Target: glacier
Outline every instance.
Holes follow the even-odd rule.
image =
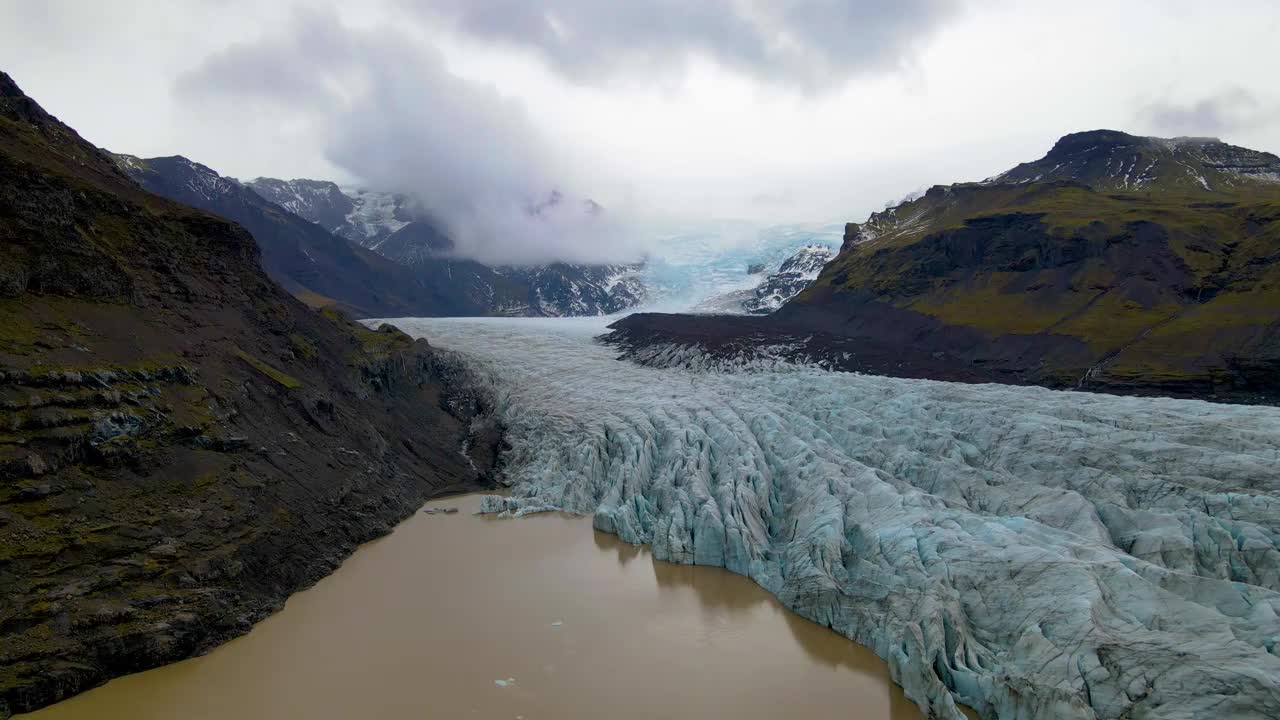
[[[834,251],[842,242],[844,223],[802,223],[762,227],[749,223],[724,222],[720,223],[692,223],[654,234],[642,273],[643,284],[650,289],[644,310],[671,312],[744,312],[743,302],[756,297],[756,290],[785,262],[807,247],[820,247]],[[748,272],[752,265],[763,265],[767,272],[763,274]]]
[[[609,320],[587,319],[402,319],[388,322],[468,360],[508,429],[503,480],[511,494],[485,498],[485,510],[516,515],[557,509],[592,516],[596,527],[650,548],[659,560],[720,566],[752,578],[799,614],[869,647],[887,661],[892,676],[929,717],[959,719],[959,702],[988,718],[1280,718],[1280,409],[1166,399],[1121,397],[995,385],[968,385],[839,373],[757,357],[730,364],[691,356],[659,368],[628,363],[592,339]]]

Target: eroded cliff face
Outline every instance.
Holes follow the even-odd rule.
[[[0,716],[40,707],[119,675],[189,656],[237,634],[332,569],[361,542],[379,536],[433,495],[485,486],[496,453],[498,432],[483,421],[484,400],[468,390],[465,373],[427,344],[393,330],[369,331],[335,312],[313,312],[266,278],[253,237],[236,225],[150,194],[127,180],[110,158],[49,115],[0,73],[0,498]]]

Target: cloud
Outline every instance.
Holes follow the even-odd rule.
[[[407,193],[450,231],[459,255],[493,263],[534,263],[554,260],[596,262],[634,259],[638,253],[618,213],[586,213],[584,202],[562,202],[552,211],[534,213],[529,210],[560,188],[558,164],[517,103],[503,98],[494,88],[470,83],[450,73],[435,48],[390,29],[357,30],[344,26],[333,12],[301,11],[278,30],[254,42],[236,44],[212,56],[177,80],[177,93],[185,99],[256,108],[266,105],[275,113],[293,114],[314,129],[329,161],[372,188]]]
[[[443,21],[466,35],[534,50],[565,75],[578,80],[604,82],[628,73],[638,76],[662,69],[678,70],[692,57],[703,57],[760,79],[815,89],[837,85],[854,73],[901,66],[914,48],[926,40],[959,10],[954,0],[654,0],[643,2],[605,2],[590,0],[401,0],[402,4],[424,17]]]
[[[782,189],[763,192],[754,194],[749,197],[749,204],[756,207],[779,208],[785,208],[794,205],[797,199],[797,194],[793,188],[787,187]]]
[[[1187,104],[1183,104],[1162,100],[1147,104],[1140,111],[1140,117],[1146,123],[1161,132],[1176,135],[1202,135],[1219,136],[1257,127],[1276,120],[1280,117],[1280,111],[1265,106],[1250,92],[1242,88],[1232,88]]]
[[[264,36],[223,47],[177,78],[175,97],[184,109],[207,109],[209,118],[252,113],[259,128],[299,149],[320,148],[327,162],[367,187],[409,194],[452,235],[458,255],[491,263],[620,262],[643,255],[636,219],[615,203],[601,214],[583,211],[593,188],[565,187],[570,178],[590,177],[606,195],[620,180],[599,169],[584,170],[580,149],[536,130],[521,104],[486,86],[454,74],[433,42],[451,29],[463,47],[504,46],[537,53],[561,82],[606,83],[618,78],[642,83],[679,76],[696,57],[773,87],[833,88],[852,74],[897,66],[955,11],[953,0],[654,0],[618,3],[578,0],[388,0],[373,23],[365,16],[353,27],[333,4],[312,5],[265,27]],[[568,198],[551,210],[536,214],[528,212],[556,190]],[[794,196],[752,205],[779,213],[793,205]],[[525,93],[524,102],[541,102]]]

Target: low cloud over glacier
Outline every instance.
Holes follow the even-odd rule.
[[[634,261],[641,254],[621,207],[601,211],[590,199],[588,190],[560,188],[568,173],[527,120],[522,107],[489,87],[471,83],[451,73],[436,50],[386,27],[373,31],[349,29],[331,12],[298,11],[290,23],[252,43],[234,45],[213,56],[179,79],[179,92],[198,99],[272,105],[275,112],[292,111],[306,118],[301,124],[318,139],[329,161],[372,189],[405,193],[416,199],[425,213],[448,228],[460,256],[501,264],[537,263],[550,261],[599,262]]]

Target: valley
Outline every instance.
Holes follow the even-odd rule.
[[[1280,100],[1262,67],[1280,11],[1268,5],[1069,4],[737,2],[596,4],[564,0],[101,4],[0,4],[0,60],[24,83],[0,76],[0,720],[399,718],[863,718],[887,720],[1272,720],[1280,716],[1280,156]]]

